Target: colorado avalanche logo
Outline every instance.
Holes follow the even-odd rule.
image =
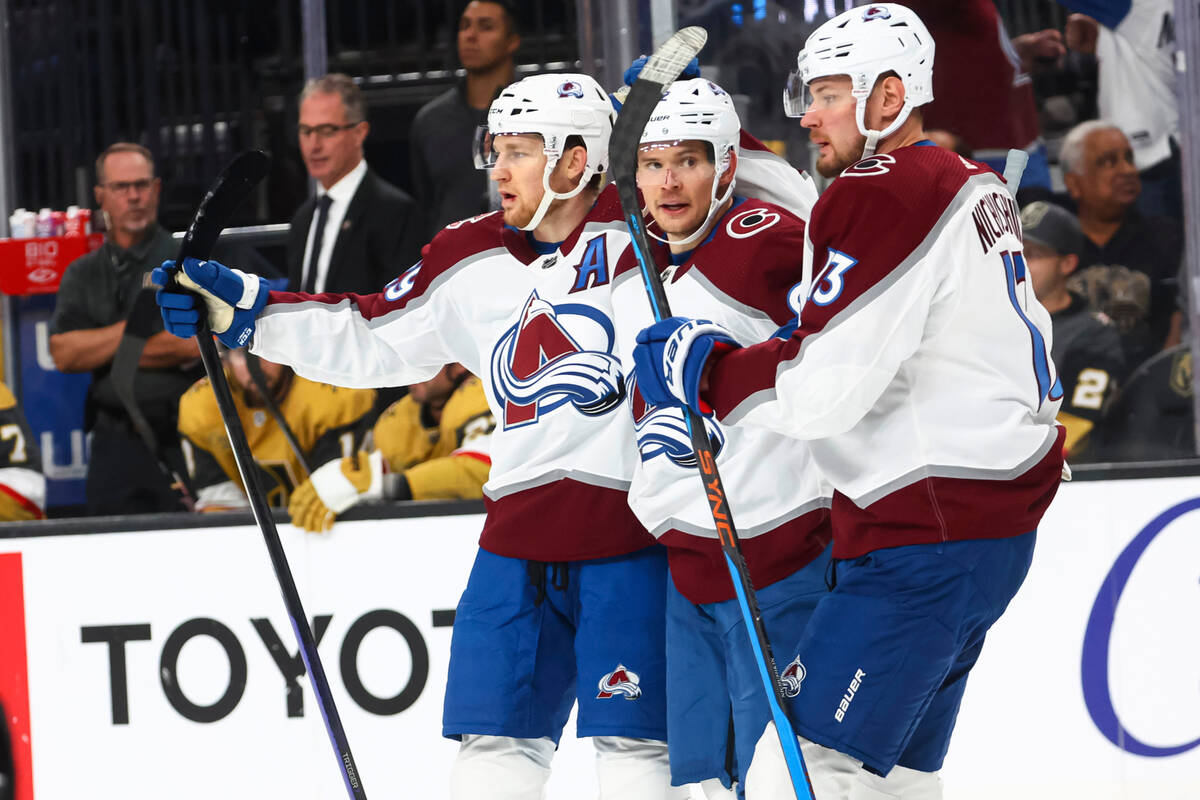
[[[637,445],[643,462],[662,456],[683,469],[697,468],[697,458],[692,446],[691,437],[681,409],[648,405],[637,388],[636,377],[631,376],[627,392],[634,422]],[[718,456],[725,442],[725,437],[721,428],[712,420],[704,419],[705,424],[714,457]]]
[[[503,407],[503,427],[509,429],[535,423],[541,416],[569,403],[579,412],[588,416],[600,416],[613,410],[625,399],[624,380],[618,360],[612,356],[615,334],[612,322],[595,308],[582,304],[552,304],[543,300],[534,291],[526,302],[518,322],[506,331],[493,350],[491,361],[492,385],[499,405]]]
[[[892,18],[889,10],[881,6],[870,6],[864,10],[862,17],[863,21],[867,21],[877,19],[884,20]]]
[[[643,694],[640,685],[640,678],[638,674],[628,669],[622,664],[618,664],[617,668],[600,679],[598,684],[599,692],[596,699],[607,699],[620,694],[627,700],[635,700]]]
[[[798,655],[780,675],[782,694],[786,697],[794,697],[799,694],[802,682],[806,676],[806,670],[800,660]]]
[[[558,97],[562,98],[569,97],[575,97],[580,99],[584,99],[584,90],[580,83],[573,81],[566,81],[559,86],[557,90]]]

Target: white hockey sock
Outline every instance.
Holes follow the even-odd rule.
[[[736,783],[733,788],[726,789],[717,778],[711,778],[700,782],[686,785],[690,792],[690,800],[737,800]]]
[[[549,738],[527,739],[485,735],[463,735],[461,746],[452,768],[450,783],[452,800],[543,800],[551,764],[556,744]]]
[[[671,787],[667,747],[665,742],[647,739],[609,736],[597,736],[592,738],[596,754],[596,765],[601,800],[688,800],[690,792],[686,787]]]
[[[859,760],[837,751],[798,737],[814,796],[820,800],[942,800],[942,783],[937,773],[922,772],[897,766],[885,777],[866,771]],[[745,787],[747,800],[773,800],[794,797],[794,791],[773,721],[768,726],[756,745],[751,765],[747,771]]]

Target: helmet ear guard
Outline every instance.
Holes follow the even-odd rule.
[[[547,161],[543,175],[543,197],[531,220],[521,229],[532,230],[538,227],[554,199],[568,199],[577,195],[587,186],[593,175],[605,172],[608,166],[608,146],[615,114],[608,96],[595,80],[588,75],[564,73],[529,76],[505,88],[489,108],[487,125],[476,130],[474,153],[476,168],[491,169],[496,165],[495,137],[510,134],[539,135]],[[549,179],[571,136],[580,136],[587,153],[586,166],[577,186],[564,194],[551,189]]]
[[[804,116],[806,87],[818,78],[845,75],[851,79],[856,105],[855,119],[860,133],[868,139],[863,158],[873,155],[877,142],[899,129],[909,117],[911,110],[933,101],[932,80],[935,47],[934,41],[919,17],[907,7],[892,3],[880,3],[849,10],[826,22],[811,34],[797,57],[797,70],[789,75],[783,97],[785,114],[792,117]],[[865,120],[866,102],[880,76],[895,71],[905,89],[904,105],[894,121],[881,130],[869,130]]]

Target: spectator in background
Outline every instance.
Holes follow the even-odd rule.
[[[1031,79],[1022,68],[1022,55],[1018,52],[1017,43],[1028,59],[1057,57],[1064,50],[1056,32],[1041,32],[1011,42],[993,0],[908,0],[907,5],[922,18],[936,44],[932,103],[923,107],[926,128],[944,128],[960,136],[972,150],[972,156],[1002,173],[1008,149],[1024,149],[1031,155],[1020,187],[1038,187],[1048,192],[1051,184],[1045,147],[1040,138],[1037,111]]]
[[[467,4],[460,17],[456,43],[458,56],[467,76],[457,84],[419,109],[411,128],[412,168],[414,191],[427,213],[425,239],[429,240],[448,223],[499,208],[498,197],[485,172],[476,169],[472,155],[476,129],[487,122],[488,108],[501,89],[515,80],[515,54],[521,43],[514,7],[508,0],[473,0]]]
[[[251,377],[246,351],[236,350],[224,354],[225,370],[238,416],[245,431],[247,442],[258,466],[269,505],[285,508],[293,489],[308,478],[306,464],[319,464],[355,453],[374,420],[375,389],[348,389],[310,381],[294,374],[291,368],[259,359],[264,380],[273,401],[300,450],[299,456],[292,448],[281,425]],[[203,377],[184,394],[179,403],[179,431],[183,439],[189,474],[197,493],[196,511],[213,511],[247,507],[248,501],[209,379]]]
[[[102,247],[71,262],[63,276],[50,326],[49,351],[60,372],[92,372],[84,428],[92,433],[85,490],[87,512],[95,515],[124,514],[184,510],[179,490],[173,486],[162,463],[180,475],[184,464],[175,427],[179,398],[202,372],[196,341],[179,339],[163,331],[151,290],[143,290],[143,279],[150,270],[176,255],[177,244],[157,222],[160,187],[150,151],[138,144],[118,142],[97,157],[95,196],[108,233]],[[149,441],[134,428],[134,412],[144,417],[154,441]],[[123,347],[123,339],[144,341],[144,347]],[[123,398],[131,398],[136,409],[132,414]]]
[[[363,143],[369,131],[363,94],[350,77],[335,73],[308,82],[301,93],[298,130],[299,146],[308,173],[317,183],[316,196],[305,201],[291,220],[287,246],[287,271],[290,290],[312,293],[333,292],[374,293],[416,261],[423,243],[420,215],[414,199],[370,170],[363,157]]]
[[[13,394],[6,384],[0,381],[0,521],[21,521],[45,518],[46,484],[42,470],[40,453],[31,430]]]
[[[1083,235],[1077,220],[1069,211],[1048,202],[1039,201],[1027,205],[1021,212],[1025,256],[1035,294],[1051,315],[1053,330],[1052,358],[1063,386],[1063,402],[1057,419],[1066,429],[1065,452],[1068,457],[1078,459],[1086,454],[1090,434],[1106,413],[1119,376],[1125,374],[1120,336],[1113,322],[1102,312],[1091,307],[1087,298],[1068,287],[1068,279],[1077,267],[1083,246]]]
[[[1135,209],[1141,186],[1130,142],[1116,124],[1093,119],[1076,126],[1066,135],[1059,155],[1066,186],[1078,209],[1078,218],[1084,237],[1079,267],[1071,286],[1087,296],[1095,307],[1105,312],[1120,329],[1126,370],[1132,370],[1144,360],[1179,340],[1183,317],[1177,305],[1177,281],[1182,256],[1183,238],[1179,223],[1166,217],[1144,217]]]
[[[1072,50],[1095,55],[1098,63],[1098,116],[1119,126],[1132,144],[1135,163],[1142,176],[1142,192],[1137,205],[1145,216],[1166,216],[1183,220],[1179,117],[1174,56],[1176,50],[1173,18],[1174,0],[1058,0],[1064,6],[1078,12],[1069,16],[1066,26],[1066,44]]]
[[[496,423],[488,407],[482,383],[458,363],[446,365],[433,379],[411,386],[409,394],[388,408],[373,428],[376,450],[328,463],[315,470],[310,480],[296,490],[288,507],[294,525],[316,533],[330,528],[339,513],[362,501],[389,500],[480,499],[490,470],[490,437]]]

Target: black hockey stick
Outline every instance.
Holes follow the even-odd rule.
[[[616,184],[622,209],[656,320],[667,318],[671,313],[662,280],[656,267],[644,225],[635,182],[638,148],[642,134],[665,88],[674,81],[705,43],[708,34],[700,27],[690,27],[681,30],[662,45],[649,59],[626,97],[611,136],[609,149],[611,177]],[[683,408],[684,413],[714,522],[767,696],[797,800],[812,800],[812,791],[795,732],[784,710],[784,701],[777,668],[729,506],[703,419],[689,408]]]
[[[258,476],[258,472],[235,406],[207,321],[203,299],[196,298],[200,314],[200,330],[197,335],[202,360],[217,401],[254,516],[263,535],[311,684],[327,728],[349,796],[354,800],[365,800],[366,796],[317,650],[317,646],[308,622]],[[260,151],[248,151],[237,156],[218,177],[201,202],[183,238],[177,260],[180,266],[187,257],[205,259],[234,211],[267,173],[269,158]],[[188,291],[178,285],[174,274],[171,281],[173,291]]]

